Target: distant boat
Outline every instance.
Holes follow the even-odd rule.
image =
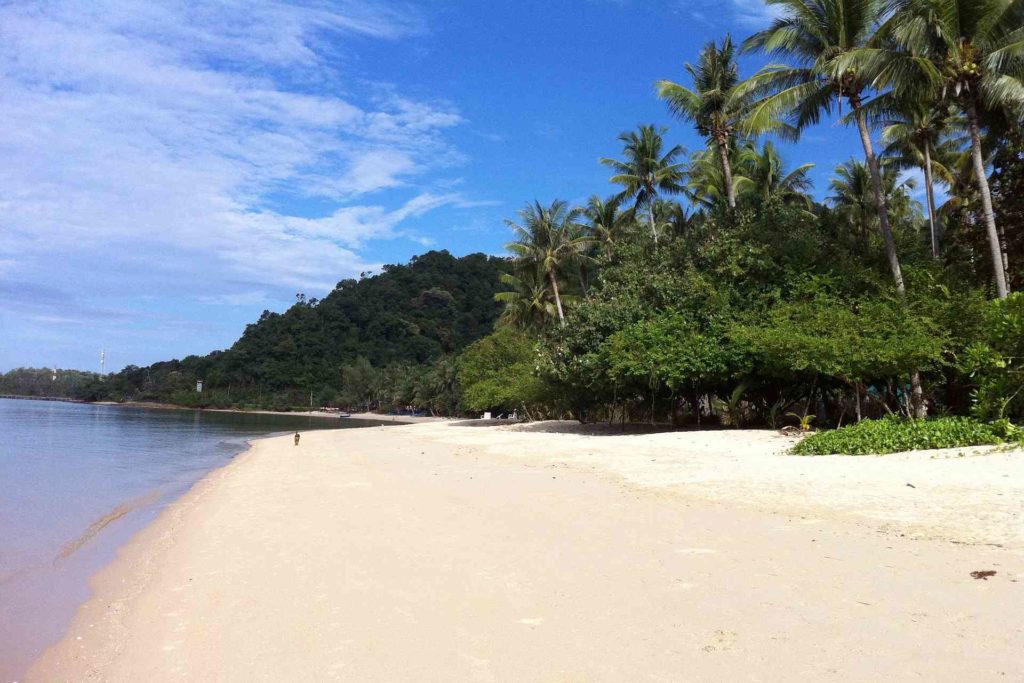
[[[340,413],[338,417],[341,418],[350,418],[352,414],[348,413]]]

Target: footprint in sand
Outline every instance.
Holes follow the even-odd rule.
[[[713,549],[703,548],[680,548],[675,550],[676,554],[691,555],[698,555],[715,554],[717,551]]]
[[[705,652],[726,651],[732,649],[736,634],[735,632],[731,632],[718,629],[714,633],[711,643],[700,649]]]

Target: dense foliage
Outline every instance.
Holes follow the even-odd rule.
[[[814,434],[800,441],[791,451],[798,455],[825,455],[840,454],[857,455],[880,454],[923,449],[952,448],[998,444],[1020,440],[1022,431],[1004,420],[993,423],[986,423],[967,417],[950,417],[922,420],[890,417],[878,420],[868,420],[834,430]]]
[[[0,395],[9,395],[33,397],[78,397],[87,392],[89,387],[99,381],[99,374],[74,370],[61,370],[42,368],[18,368],[5,373],[0,373]]]
[[[731,36],[708,44],[685,70],[686,82],[660,80],[655,88],[672,113],[698,130],[706,145],[688,155],[653,124],[620,135],[621,154],[603,159],[619,192],[576,209],[562,202],[531,203],[519,214],[503,322],[528,334],[535,344],[487,375],[501,380],[502,395],[480,391],[501,407],[543,403],[549,411],[581,419],[780,426],[784,423],[829,426],[891,415],[972,414],[981,421],[1024,418],[1023,299],[1010,291],[1021,284],[1021,200],[1024,188],[1021,118],[1024,107],[1024,59],[1017,48],[1024,12],[1022,0],[957,0],[940,6],[925,0],[773,0],[775,19],[742,43],[742,50],[770,54],[773,64],[743,80]],[[814,202],[807,164],[789,166],[765,135],[797,139],[804,130],[832,117],[858,133],[865,155],[837,165],[826,202]],[[953,430],[974,423],[938,421],[920,429]],[[467,396],[480,379],[463,374]],[[920,169],[924,187],[903,172]],[[937,186],[949,197],[940,207]]]
[[[476,342],[467,348],[460,358],[459,378],[465,387],[462,403],[465,408],[472,411],[490,411],[507,414],[523,413],[524,417],[542,416],[546,393],[544,383],[535,373],[538,357],[534,342],[523,332],[510,326],[503,326],[487,337]]]

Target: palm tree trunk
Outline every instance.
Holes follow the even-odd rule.
[[[939,250],[938,235],[935,220],[936,209],[935,208],[930,144],[930,143],[927,139],[924,142],[924,156],[925,166],[924,170],[925,176],[928,215],[931,243],[932,255],[934,259],[939,259]]]
[[[998,226],[998,230],[1001,248],[1004,272],[1007,278],[1008,289],[1012,286],[1010,278],[1010,273],[1008,259],[1008,249],[1004,223],[1001,222]]]
[[[874,153],[873,144],[858,100],[850,98],[851,107],[856,111],[856,120],[867,162],[871,176],[876,203],[879,211],[879,218],[885,243],[887,259],[895,282],[897,292],[901,297],[905,295],[905,287],[901,269],[889,220],[888,207],[882,184],[882,179],[877,158]]]
[[[548,273],[555,299],[557,311],[559,318],[560,324],[564,325],[565,322],[563,309],[560,297],[560,294],[556,277],[553,270],[549,270]]]
[[[728,149],[728,139],[726,136],[724,140],[720,138],[716,141],[723,170],[723,176],[728,204],[731,209],[735,209],[736,205],[736,200]]]
[[[655,223],[655,219],[653,209],[653,201],[648,202],[647,209],[649,224],[651,229],[653,240],[656,247],[658,241],[658,237]]]
[[[858,99],[850,98],[851,107],[855,110],[857,123],[870,173],[872,177],[872,182],[886,249],[886,254],[895,283],[897,292],[901,299],[905,297],[906,291],[894,239],[889,220],[888,207],[882,184],[882,179],[877,158],[875,155],[869,131]],[[922,419],[927,415],[919,371],[915,369],[911,374],[913,412],[915,418]]]
[[[982,202],[983,214],[986,226],[993,264],[997,294],[1000,299],[1005,299],[1009,294],[1004,267],[1004,259],[998,232],[996,226],[981,145],[980,132],[977,113],[973,98],[969,95],[967,103],[967,112],[972,145],[972,158],[976,179],[978,184]]]

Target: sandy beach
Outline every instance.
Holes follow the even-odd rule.
[[[629,436],[565,423],[501,426],[478,422],[435,422],[404,426],[306,433],[297,448],[288,437],[259,440],[231,464],[209,475],[122,549],[119,559],[94,578],[95,596],[82,607],[67,635],[32,667],[29,681],[773,681],[780,680],[1007,681],[1024,679],[1024,454],[981,448],[878,456],[797,458],[783,454],[792,441],[771,431],[670,432]]]

